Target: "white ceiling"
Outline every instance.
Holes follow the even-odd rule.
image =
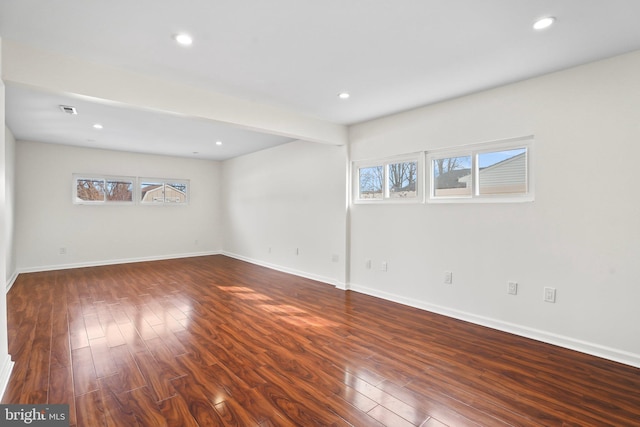
[[[288,142],[290,138],[247,130],[210,120],[182,116],[109,103],[77,96],[54,93],[14,84],[6,84],[6,121],[17,139],[143,153],[221,160],[249,153]],[[60,105],[73,106],[78,111],[76,116],[61,112]],[[98,130],[92,127],[97,123],[104,127]],[[223,142],[221,146],[215,145],[217,141]]]
[[[305,0],[121,0],[99,1],[63,0],[12,0],[0,2],[0,37],[37,48],[171,81],[330,122],[347,125],[635,50],[640,49],[640,1],[636,0]],[[214,122],[48,91],[44,88],[25,87],[6,80],[7,125],[21,139],[216,159],[225,159],[292,140],[288,137],[269,135]],[[531,29],[535,19],[548,15],[558,18],[554,26],[539,33]],[[171,35],[184,31],[194,36],[194,44],[187,48],[176,46]],[[73,117],[62,114],[56,106],[69,103],[78,107],[80,115]],[[102,131],[88,130],[86,124],[97,122],[109,122]],[[344,90],[352,94],[349,100],[340,100],[336,95]],[[212,146],[216,140],[223,140],[223,147]]]

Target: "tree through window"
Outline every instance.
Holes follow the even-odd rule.
[[[104,177],[89,177],[74,175],[75,203],[89,203],[96,204],[112,202],[133,202],[134,178],[128,178],[120,177],[116,178]]]
[[[414,202],[419,201],[422,196],[422,191],[420,182],[421,162],[419,154],[392,158],[378,162],[354,162],[354,182],[355,202],[398,201],[409,201]]]

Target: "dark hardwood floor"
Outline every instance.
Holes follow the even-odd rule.
[[[16,364],[2,403],[70,403],[71,426],[85,427],[110,426],[379,426],[640,426],[640,370],[620,364],[459,321],[267,269],[222,256],[205,257],[37,273],[20,275],[7,297],[10,352]]]

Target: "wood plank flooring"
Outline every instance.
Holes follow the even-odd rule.
[[[72,427],[128,426],[424,426],[640,426],[640,369],[631,367],[396,304],[220,256],[204,257],[27,274],[20,275],[7,297],[10,352],[16,364],[2,403],[69,403]]]

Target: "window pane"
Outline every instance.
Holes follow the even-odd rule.
[[[417,189],[416,185],[417,175],[417,162],[402,162],[402,163],[388,164],[388,171],[389,197],[392,198],[412,198],[417,196]]]
[[[383,166],[375,166],[371,167],[359,168],[359,199],[383,199],[383,193],[384,173]]]
[[[480,195],[519,194],[527,193],[527,175],[526,148],[501,151],[477,154],[478,172],[478,187]]]
[[[164,198],[165,203],[186,203],[187,196],[187,185],[184,183],[165,183],[165,194],[164,192],[165,200]]]
[[[76,179],[76,196],[78,201],[98,201],[103,202],[105,199],[104,182],[103,180],[85,179]]]
[[[141,201],[144,203],[164,203],[164,183],[160,182],[141,182],[140,186],[141,190]]]
[[[120,201],[133,202],[133,182],[129,181],[107,180],[106,185],[106,197],[107,201]]]
[[[434,196],[439,197],[472,196],[471,165],[471,156],[461,156],[459,157],[453,157],[434,159],[432,165],[432,176],[434,184]]]

